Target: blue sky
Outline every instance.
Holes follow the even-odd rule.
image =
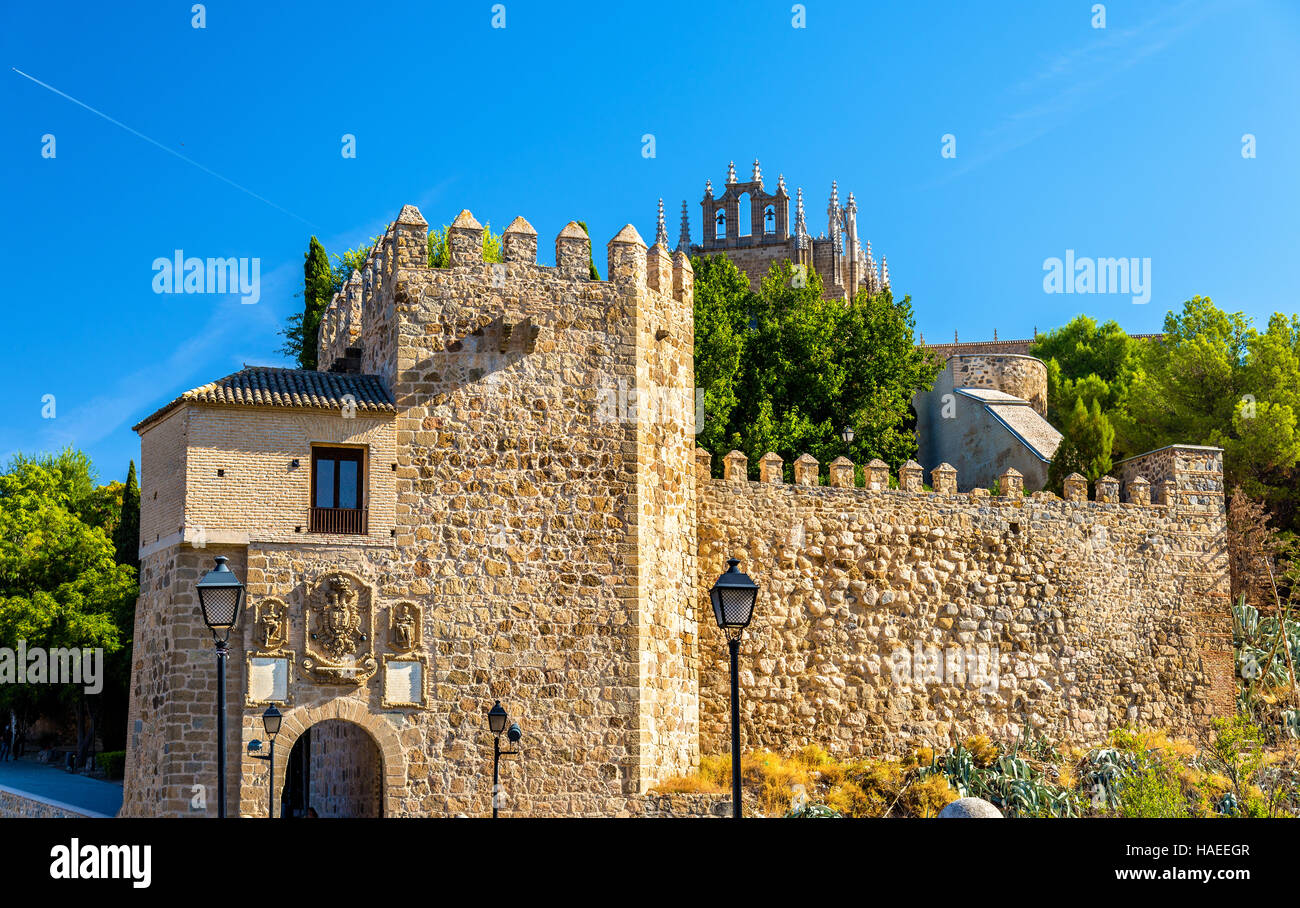
[[[192,28],[191,3],[5,4],[0,23],[6,270],[6,407],[0,409],[0,457],[76,445],[90,453],[105,479],[122,477],[140,447],[129,426],[181,392],[250,364],[284,364],[276,331],[300,303],[302,253],[314,232],[332,253],[360,244],[413,202],[438,226],[466,207],[499,230],[520,213],[537,228],[544,262],[568,219],[586,219],[599,250],[627,221],[652,238],[657,198],[664,197],[674,240],[681,199],[689,200],[695,239],[705,178],[721,186],[730,159],[744,180],[756,155],[768,180],[804,187],[812,231],[822,230],[831,179],[858,198],[860,236],[888,258],[895,291],[912,295],[919,327],[929,341],[1029,336],[1084,312],[1136,332],[1158,331],[1165,312],[1196,293],[1256,317],[1297,310],[1296,236],[1300,196],[1300,4],[1278,0],[1106,3],[1106,28],[1092,28],[1092,2],[804,3],[806,28],[793,28],[792,2],[594,4],[505,0],[505,28],[492,28],[492,3],[206,3],[206,28]],[[152,262],[182,248],[187,255],[260,258],[261,300],[243,306],[235,295],[155,295]],[[1043,262],[1072,248],[1078,256],[1150,258],[1152,301],[1139,306],[1127,294],[1053,295],[1043,292]],[[356,158],[342,157],[342,135],[356,136]],[[943,135],[956,136],[956,157],[941,156]],[[1255,135],[1257,157],[1241,156],[1245,133]],[[642,157],[642,135],[655,135],[655,158]],[[15,70],[119,121],[118,126]],[[43,135],[55,136],[55,158],[42,157]],[[42,418],[44,396],[54,394],[55,418]]]

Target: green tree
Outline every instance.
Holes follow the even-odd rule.
[[[450,266],[449,233],[449,225],[445,225],[440,229],[432,230],[428,236],[428,263],[431,268],[445,268]],[[493,233],[489,223],[484,226],[482,244],[483,260],[487,263],[503,262],[503,249],[501,235]]]
[[[910,297],[897,302],[888,290],[874,295],[862,292],[853,300],[823,298],[820,280],[814,271],[807,280],[797,280],[791,263],[774,264],[755,293],[731,265],[696,257],[692,263],[697,275],[697,309],[703,308],[703,343],[697,350],[697,385],[705,389],[705,433],[701,444],[714,455],[715,470],[721,470],[723,456],[733,447],[747,454],[754,473],[763,454],[772,451],[781,456],[789,470],[793,460],[806,451],[824,464],[843,453],[859,463],[879,456],[896,468],[916,452],[910,403],[916,390],[930,387],[940,365],[914,345]],[[839,437],[844,424],[853,425],[857,437],[847,451]],[[698,281],[703,278],[705,292],[701,296]]]
[[[1208,298],[1197,296],[1185,303],[1182,312],[1166,315],[1164,341],[1146,348],[1126,398],[1116,415],[1117,430],[1132,439],[1137,450],[1144,451],[1175,443],[1214,445],[1225,448],[1225,477],[1229,486],[1237,486],[1266,502],[1280,529],[1300,530],[1300,428],[1300,316],[1273,315],[1261,333],[1243,313],[1225,313]]]
[[[127,565],[138,570],[140,503],[140,493],[134,461],[132,459],[129,463],[128,477],[122,493],[122,501],[119,518],[113,534],[116,561],[120,564]]]
[[[738,402],[737,391],[740,377],[741,357],[751,304],[748,280],[725,255],[696,257],[693,261],[694,287],[695,385],[704,398],[704,419],[697,427],[697,444],[718,457],[724,455],[731,415]]]
[[[110,531],[89,521],[104,513],[104,496],[84,453],[67,450],[57,455],[34,459],[16,455],[0,478],[0,644],[13,647],[20,639],[35,647],[100,647],[112,658],[130,639],[137,588],[134,568],[117,563]],[[0,709],[15,706],[25,715],[51,710],[57,704],[76,708],[79,759],[83,759],[94,737],[94,710],[82,688],[48,688],[31,685],[0,685]]]
[[[1095,320],[1081,314],[1062,327],[1054,330],[1036,340],[1029,352],[1044,361],[1048,370],[1048,420],[1063,432],[1074,412],[1076,400],[1081,400],[1089,407],[1094,400],[1099,401],[1103,412],[1110,413],[1122,404],[1133,378],[1145,341],[1131,338],[1113,320],[1100,325]],[[1143,452],[1130,449],[1124,438],[1119,437],[1116,444],[1126,456]]]
[[[323,246],[316,237],[312,236],[305,256],[304,269],[303,310],[288,317],[286,327],[279,332],[286,339],[279,352],[296,359],[300,369],[316,369],[316,339],[321,317],[333,294],[332,272],[328,256]]]
[[[1063,437],[1049,468],[1047,488],[1061,495],[1065,478],[1076,472],[1082,475],[1091,483],[1108,474],[1113,466],[1112,455],[1115,433],[1110,421],[1102,411],[1100,401],[1094,398],[1088,407],[1082,397],[1076,397],[1073,410],[1066,424]]]
[[[354,271],[360,273],[364,271],[366,260],[383,235],[372,237],[371,242],[353,249],[346,250],[342,255],[334,254],[331,275],[331,298],[336,293],[340,292]]]

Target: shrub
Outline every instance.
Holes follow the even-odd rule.
[[[957,797],[974,796],[990,801],[1009,817],[1074,817],[1083,815],[1135,817],[1300,816],[1300,745],[1284,740],[1282,750],[1265,750],[1265,734],[1246,717],[1216,721],[1213,741],[1201,750],[1162,731],[1125,728],[1111,732],[1106,746],[1086,752],[1076,748],[1059,749],[1046,740],[1019,739],[1006,750],[986,736],[974,736],[942,752],[924,745],[901,758],[838,759],[819,746],[807,746],[789,756],[763,751],[742,756],[742,776],[747,798],[756,796],[758,812],[768,816],[813,817],[933,817]],[[704,756],[698,773],[660,784],[658,791],[724,793],[731,789],[730,762],[728,756]]]
[[[991,766],[996,762],[999,752],[998,748],[987,735],[978,735],[967,739],[964,743],[964,747],[969,751],[976,766],[983,768]]]
[[[1187,801],[1176,768],[1160,759],[1152,759],[1136,772],[1124,779],[1119,789],[1119,815],[1126,818],[1184,818],[1189,816]]]
[[[96,764],[100,770],[104,772],[108,779],[119,780],[124,777],[125,761],[125,751],[110,751],[99,753],[96,757]]]

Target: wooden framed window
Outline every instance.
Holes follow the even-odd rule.
[[[311,499],[311,532],[324,533],[363,534],[367,532],[364,490],[364,450],[353,448],[312,447]]]

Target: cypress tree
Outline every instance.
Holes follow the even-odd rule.
[[[132,459],[129,465],[128,476],[123,490],[120,517],[114,532],[115,559],[119,564],[128,565],[138,570],[139,564],[140,495],[135,464]]]
[[[600,279],[599,273],[595,264],[591,245],[589,242],[589,279],[599,281]],[[579,220],[577,222],[590,239],[590,233],[585,221]]]
[[[317,369],[317,358],[316,342],[321,317],[333,294],[333,277],[328,255],[316,237],[312,236],[305,256],[304,271],[304,307],[301,322],[301,347],[298,358],[300,367],[304,369]]]

